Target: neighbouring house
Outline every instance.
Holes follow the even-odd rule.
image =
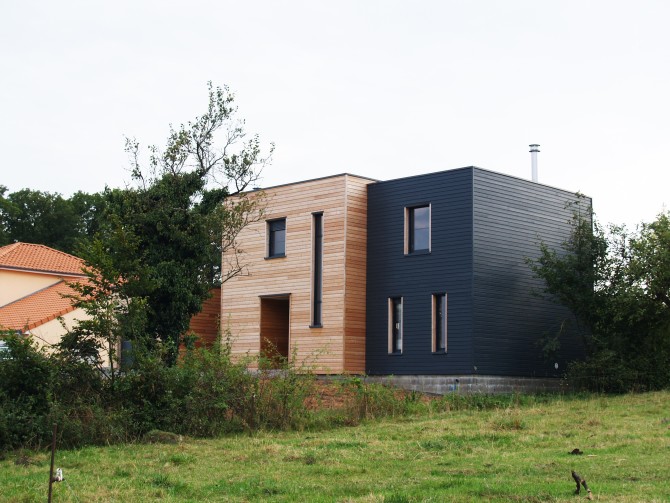
[[[314,365],[315,372],[326,374],[351,373],[393,377],[396,382],[417,389],[442,392],[459,388],[496,391],[533,386],[529,383],[554,386],[558,380],[538,380],[561,375],[568,361],[578,358],[584,350],[567,310],[539,294],[544,286],[532,273],[525,260],[538,256],[540,241],[557,249],[569,236],[572,211],[566,204],[577,200],[574,193],[475,167],[470,167],[386,181],[378,181],[346,174],[263,189],[268,198],[265,219],[251,224],[239,234],[238,247],[245,251],[248,273],[231,279],[222,286],[222,319],[232,335],[234,354],[274,352]],[[542,342],[560,334],[561,347],[552,353],[543,352]]]
[[[0,248],[0,330],[9,330],[29,336],[41,347],[48,347],[59,342],[62,335],[76,324],[77,320],[87,320],[88,316],[83,310],[73,307],[71,298],[66,297],[77,293],[67,284],[84,280],[88,277],[82,272],[84,261],[79,258],[43,245],[18,242]],[[204,302],[202,311],[191,319],[189,332],[198,335],[196,346],[211,346],[217,338],[219,327],[220,305],[220,289],[216,288],[210,291],[211,297]],[[103,355],[105,362],[107,357]]]
[[[67,284],[84,280],[87,276],[82,272],[83,260],[68,254],[42,245],[18,242],[0,248],[0,329],[13,331],[32,336],[39,346],[50,346],[58,342],[67,329],[74,325],[77,320],[86,319],[87,315],[83,310],[74,308],[71,299],[64,296],[76,294]]]

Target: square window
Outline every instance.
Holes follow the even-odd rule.
[[[430,205],[424,205],[422,206],[412,207],[406,208],[405,217],[405,253],[408,254],[419,252],[426,252],[430,251],[430,239],[431,241],[430,228],[431,219],[430,210]]]
[[[286,219],[284,218],[282,219],[273,220],[267,222],[268,240],[268,251],[267,256],[268,258],[281,257],[285,257]]]
[[[390,354],[402,354],[403,338],[403,306],[402,297],[388,298],[388,350]]]
[[[432,297],[432,310],[433,314],[432,327],[432,352],[447,352],[447,297],[446,292],[442,294],[434,294]]]

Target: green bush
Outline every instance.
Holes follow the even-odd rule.
[[[110,407],[97,403],[86,403],[81,401],[77,403],[69,403],[53,402],[45,422],[49,430],[48,440],[51,440],[51,428],[53,424],[58,424],[58,445],[63,448],[74,448],[84,445],[106,445],[134,440],[127,429],[128,419],[125,415],[125,410]]]
[[[382,384],[372,383],[365,383],[359,376],[344,381],[342,385],[347,397],[345,408],[345,423],[355,425],[366,419],[372,419],[390,416],[391,417],[412,412],[417,395],[412,393],[400,396],[397,389]]]
[[[49,389],[52,369],[48,357],[37,349],[36,345],[29,339],[14,335],[4,336],[8,349],[9,356],[5,356],[0,362],[0,386],[4,396],[9,400],[21,400],[27,397],[34,398],[32,405],[36,412],[44,412],[48,406]]]
[[[111,406],[124,411],[126,422],[125,428],[129,436],[133,438],[139,438],[147,432],[154,429],[167,430],[175,424],[175,418],[179,413],[180,408],[178,374],[174,367],[166,367],[160,356],[148,355],[136,355],[134,364],[132,369],[116,378],[115,386],[112,392],[112,401]]]
[[[241,430],[242,426],[234,417],[237,403],[249,392],[253,378],[246,368],[245,362],[233,362],[227,349],[218,345],[211,349],[192,349],[187,351],[179,365],[173,368],[179,375],[183,393],[180,397],[180,407],[182,414],[178,419],[181,423],[181,429],[175,427],[171,430],[194,436],[214,436],[229,431]]]
[[[295,355],[292,359],[275,355],[271,360],[260,357],[258,363],[259,368],[252,383],[251,395],[247,394],[253,401],[251,408],[246,410],[247,415],[244,422],[249,426],[249,420],[254,429],[301,429],[310,421],[312,413],[305,407],[305,402],[314,389],[314,376],[306,364],[298,368],[292,363],[295,359]]]
[[[153,429],[200,437],[215,436],[226,432],[247,430],[300,428],[308,422],[309,414],[303,403],[312,389],[313,375],[304,369],[297,369],[286,359],[279,361],[275,359],[271,370],[263,357],[255,361],[249,358],[234,361],[231,357],[229,342],[209,348],[187,349],[176,366],[166,367],[160,354],[136,356],[133,369],[117,379],[115,394],[118,405],[126,412],[129,423],[127,428],[131,436],[138,437]],[[248,366],[253,363],[261,370],[249,371]]]
[[[48,358],[28,339],[13,335],[4,336],[9,351],[0,362],[0,451],[25,446],[40,446],[50,436],[46,420],[50,405],[50,388],[52,369]]]

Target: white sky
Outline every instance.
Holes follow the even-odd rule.
[[[349,171],[380,180],[472,165],[530,179],[529,143],[540,143],[539,166],[540,182],[592,196],[600,221],[632,224],[653,219],[670,201],[670,1],[550,0],[280,1],[72,1],[0,0],[0,183],[13,191],[25,188],[70,194],[77,190],[94,192],[129,181],[123,136],[134,136],[143,144],[163,145],[170,125],[189,121],[206,110],[206,81],[231,87],[248,131],[276,144],[273,164],[264,171],[263,187]]]

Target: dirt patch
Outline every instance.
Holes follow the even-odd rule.
[[[338,410],[344,408],[354,400],[356,391],[340,383],[317,380],[314,386],[314,391],[312,395],[305,400],[305,405],[308,409],[313,410],[325,409],[332,410]],[[417,392],[408,391],[400,389],[394,389],[394,395],[397,400],[405,400],[410,399],[418,401],[422,403],[428,403],[440,397],[438,397]]]
[[[313,394],[306,399],[305,405],[309,410],[329,409],[336,410],[344,408],[347,402],[352,398],[353,394],[351,391],[345,389],[342,385],[330,382],[320,381],[315,381],[314,390]]]

